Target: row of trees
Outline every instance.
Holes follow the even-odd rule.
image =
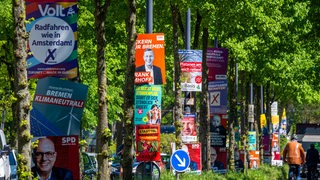
[[[279,101],[279,109],[286,107],[289,113],[290,120],[309,122],[317,122],[317,111],[320,98],[319,89],[319,38],[320,4],[315,0],[294,1],[290,0],[238,0],[224,1],[181,0],[177,1],[158,1],[153,3],[154,15],[153,32],[164,32],[166,49],[166,70],[167,84],[163,86],[163,116],[162,123],[172,124],[182,118],[182,103],[181,99],[179,66],[177,50],[183,48],[185,43],[184,32],[184,14],[190,7],[192,14],[192,49],[204,49],[212,46],[214,37],[219,38],[219,47],[229,48],[229,83],[230,117],[229,124],[230,150],[234,146],[233,125],[240,125],[244,136],[248,125],[246,119],[247,105],[249,101],[249,84],[254,83],[254,102],[256,106],[256,121],[260,112],[260,86],[264,86],[264,101],[266,105],[267,120],[270,125],[270,102]],[[124,179],[131,179],[131,170],[133,158],[133,102],[134,44],[137,33],[145,33],[145,15],[146,1],[137,0],[120,1],[105,0],[84,0],[79,2],[78,38],[78,49],[80,76],[78,81],[89,86],[88,98],[82,121],[82,129],[93,129],[97,127],[99,160],[99,179],[108,179],[107,166],[109,154],[108,146],[111,134],[107,124],[116,124],[119,129],[115,135],[118,144],[123,142],[122,136],[124,131]],[[37,80],[26,80],[26,45],[27,37],[24,24],[29,22],[24,19],[25,10],[24,1],[16,1],[4,0],[0,2],[0,16],[3,23],[0,24],[0,103],[5,121],[5,131],[11,145],[18,148],[25,166],[18,166],[28,169],[26,165],[30,164],[30,129],[29,121],[30,101],[35,89]],[[200,112],[200,139],[205,139],[207,131],[206,127],[208,123],[208,112],[206,103],[207,93],[205,89],[202,93],[197,94],[198,101],[196,111]],[[235,88],[236,79],[234,67],[237,63],[239,70],[239,89]],[[207,160],[203,166],[206,170],[209,165]],[[241,112],[238,120],[237,112]],[[178,127],[177,135],[181,134]],[[203,141],[204,146],[209,144]],[[125,130],[120,130],[123,126]]]

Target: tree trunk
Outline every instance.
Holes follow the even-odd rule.
[[[194,40],[193,44],[192,49],[196,49],[198,48],[200,29],[202,20],[202,16],[200,14],[198,9],[197,12],[197,16],[194,35]]]
[[[133,132],[134,123],[133,125],[134,117],[134,96],[133,98],[134,90],[134,84],[135,62],[135,47],[134,45],[137,37],[136,28],[136,0],[128,0],[129,10],[128,17],[126,21],[127,41],[127,64],[126,69],[127,67],[126,73],[127,72],[125,81],[124,104],[124,129],[125,127],[124,136],[124,141],[123,160],[122,164],[123,170],[123,179],[128,180],[132,179],[132,167],[134,155],[133,147],[134,139]]]
[[[201,150],[202,150],[201,155],[202,153],[202,165],[204,170],[210,170],[210,164],[211,160],[210,153],[210,122],[209,98],[208,87],[208,68],[206,64],[207,49],[208,43],[208,30],[207,28],[203,28],[203,38],[202,36],[203,43],[202,64],[202,86],[203,90],[200,94],[201,98],[200,103],[201,101],[200,108],[200,127],[199,136],[202,147]]]
[[[14,25],[15,29],[14,38],[14,63],[15,75],[14,81],[15,97],[17,98],[16,103],[15,115],[15,119],[18,123],[18,152],[21,156],[21,158],[18,169],[19,177],[22,179],[32,179],[30,166],[31,162],[31,145],[30,122],[30,95],[28,87],[27,68],[27,61],[26,63],[27,55],[27,36],[25,24],[25,0],[12,0],[13,7]],[[25,175],[27,171],[29,175]]]
[[[110,141],[111,137],[110,129],[108,128],[107,105],[107,91],[106,68],[106,61],[105,56],[106,52],[105,49],[106,45],[105,30],[105,22],[107,9],[110,3],[108,0],[103,3],[99,0],[94,0],[95,6],[95,25],[97,45],[97,63],[96,72],[98,79],[98,115],[97,138],[97,149],[96,149],[98,160],[99,167],[98,168],[98,174],[97,178],[102,180],[106,180],[110,179],[110,173],[108,165],[108,160],[109,156],[108,147],[109,146],[108,142]]]
[[[178,14],[179,10],[177,4],[171,4],[172,17],[173,33],[173,40],[174,60],[174,69],[175,67],[174,76],[175,97],[175,100],[174,105],[175,103],[174,112],[174,117],[176,132],[176,145],[177,149],[180,149],[182,145],[181,138],[182,123],[181,123],[183,118],[182,107],[181,97],[182,97],[180,80],[181,78],[181,70],[179,57],[178,50],[178,26],[177,28],[178,20]]]
[[[229,147],[228,151],[229,155],[229,159],[228,163],[230,172],[235,170],[235,163],[234,156],[235,158],[235,153],[234,149],[236,148],[235,145],[235,135],[234,128],[237,110],[236,105],[237,99],[236,101],[235,87],[236,89],[235,74],[235,62],[233,58],[231,58],[229,68],[229,86],[228,86],[230,110],[228,121],[228,129],[229,143]]]

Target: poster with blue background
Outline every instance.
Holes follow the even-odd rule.
[[[134,123],[135,125],[140,124],[161,124],[161,98],[162,92],[161,85],[145,85],[141,86],[136,86],[135,89],[135,104],[134,119]]]
[[[76,135],[80,135],[80,129],[81,121],[83,110],[87,96],[88,87],[85,85],[65,80],[61,80],[57,78],[49,77],[38,80],[37,86],[33,101],[33,108],[30,115],[31,127],[31,134],[34,136],[53,136]]]

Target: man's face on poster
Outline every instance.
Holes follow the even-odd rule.
[[[217,127],[221,125],[221,119],[219,115],[214,115],[212,119],[212,125],[215,127]]]
[[[153,64],[154,58],[154,54],[152,50],[147,50],[144,52],[144,56],[142,57],[144,57],[145,65],[150,66],[154,65]]]
[[[51,140],[44,138],[43,139],[39,139],[38,147],[35,149],[34,156],[35,162],[37,167],[40,171],[41,172],[50,172],[53,167],[56,160],[57,154],[55,151],[55,148],[53,143]]]
[[[183,127],[182,134],[183,136],[192,135],[193,135],[193,134],[195,130],[195,124],[194,119],[183,119],[182,122]]]
[[[217,157],[217,153],[215,148],[211,147],[211,155],[210,153],[211,158],[211,162],[214,163],[216,161]]]

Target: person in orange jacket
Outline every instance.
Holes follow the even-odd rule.
[[[290,166],[295,166],[296,171],[294,172],[298,180],[300,179],[300,171],[301,165],[305,163],[306,158],[305,156],[305,152],[302,146],[297,140],[297,135],[295,134],[293,134],[291,138],[291,141],[287,143],[284,150],[283,151],[283,160]],[[290,180],[290,168],[289,170],[289,174],[288,176]]]

